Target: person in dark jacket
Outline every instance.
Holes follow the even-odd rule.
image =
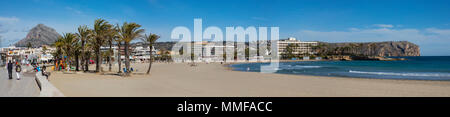
[[[8,75],[9,79],[12,79],[12,73],[13,65],[11,61],[11,59],[7,65]]]

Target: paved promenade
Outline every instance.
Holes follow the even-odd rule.
[[[0,69],[0,97],[37,97],[39,96],[40,90],[36,82],[34,75],[34,73],[23,73],[22,71],[21,80],[17,80],[15,72],[13,72],[13,77],[14,79],[9,80],[7,70],[3,67],[1,68]]]

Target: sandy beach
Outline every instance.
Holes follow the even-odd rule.
[[[71,73],[53,72],[50,80],[65,96],[74,97],[129,97],[199,97],[268,97],[371,97],[376,96],[387,97],[398,96],[402,97],[421,96],[429,97],[436,96],[450,96],[450,82],[446,81],[427,81],[405,80],[392,80],[374,79],[352,78],[328,77],[278,74],[271,74],[251,72],[244,72],[232,71],[227,67],[219,63],[206,64],[202,63],[195,67],[191,67],[186,63],[175,63],[171,64],[163,63],[155,63],[150,75],[135,74],[130,77],[121,77],[114,75],[103,75],[92,73]],[[131,65],[136,69],[138,73],[144,73],[147,69],[149,63],[136,63]],[[117,68],[113,67],[113,72],[117,71]],[[108,71],[105,65],[104,70]]]

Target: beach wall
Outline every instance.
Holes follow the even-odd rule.
[[[40,97],[65,97],[63,93],[49,82],[44,75],[43,77],[41,72],[37,72],[35,76],[36,76],[36,81],[41,91],[40,92]]]

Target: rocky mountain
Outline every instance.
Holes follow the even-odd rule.
[[[33,47],[39,47],[43,45],[50,45],[54,43],[60,36],[55,30],[55,29],[48,27],[43,24],[38,24],[38,25],[30,30],[25,38],[16,43],[15,46],[20,47],[26,47],[30,42]]]
[[[406,41],[389,41],[387,42],[378,42],[356,43],[329,43],[321,42],[317,48],[317,51],[320,53],[330,54],[334,55],[338,54],[345,55],[353,55],[374,56],[420,56],[420,50],[419,46],[413,43]]]

